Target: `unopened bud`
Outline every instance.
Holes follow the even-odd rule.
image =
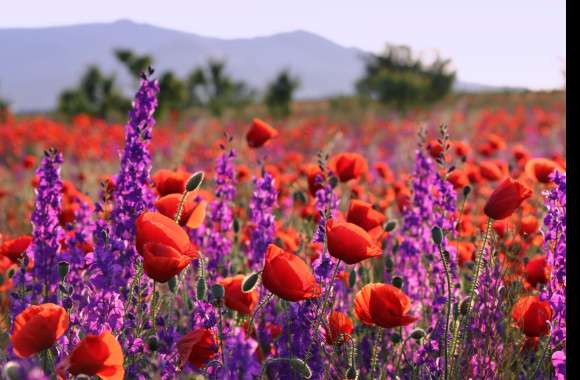
[[[420,328],[415,328],[411,333],[411,337],[416,340],[419,340],[425,337],[426,335],[426,334],[424,330]]]
[[[20,364],[14,361],[9,361],[4,365],[3,370],[3,374],[6,379],[11,380],[20,380],[22,377],[21,368]]]
[[[308,365],[302,360],[298,358],[293,358],[291,359],[290,360],[290,365],[302,378],[306,379],[310,379],[312,376],[312,372]]]
[[[65,261],[60,261],[58,264],[58,274],[61,281],[64,281],[69,271],[69,263]]]
[[[395,276],[392,280],[392,285],[400,289],[404,286],[403,285],[404,282],[402,278],[398,276]]]
[[[157,338],[158,337],[153,336],[149,338],[147,342],[149,350],[153,352],[157,351],[159,347],[159,342]]]
[[[385,224],[385,231],[387,232],[391,232],[396,229],[397,225],[397,222],[395,221],[390,221]]]
[[[224,286],[220,284],[214,284],[211,286],[211,290],[213,297],[219,300],[223,299],[225,292]]]
[[[436,226],[432,228],[432,238],[436,245],[441,245],[443,238],[443,232],[439,226]]]
[[[260,277],[261,272],[256,272],[244,278],[243,282],[242,283],[242,292],[244,293],[248,293],[255,289],[255,288]]]
[[[200,187],[202,183],[204,178],[204,174],[203,171],[199,171],[195,173],[188,179],[186,186],[186,191],[191,192],[195,191],[196,190]]]
[[[396,344],[400,343],[402,340],[402,336],[397,333],[393,333],[390,338],[393,343]]]
[[[177,290],[177,276],[173,276],[168,282],[168,286],[171,292],[171,293],[175,294]]]
[[[346,374],[346,378],[350,380],[351,379],[356,379],[357,375],[357,372],[355,368],[351,366],[347,369]]]
[[[207,288],[206,282],[204,278],[200,278],[197,283],[196,295],[198,300],[202,300],[205,299],[206,292]]]
[[[471,186],[468,185],[463,188],[463,193],[464,197],[467,197],[470,193],[472,189]]]

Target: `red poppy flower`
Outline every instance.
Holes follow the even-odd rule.
[[[218,282],[224,286],[225,293],[224,298],[226,307],[245,315],[250,315],[257,305],[259,299],[259,295],[256,289],[255,289],[248,293],[242,292],[242,283],[245,277],[244,275],[236,275],[238,276],[228,277],[223,279]]]
[[[372,283],[364,286],[356,295],[354,301],[354,310],[358,319],[365,324],[370,325],[377,325],[386,328],[391,328],[409,325],[419,319],[408,314],[411,305],[409,297],[401,290],[390,284],[376,283]]]
[[[504,220],[497,220],[492,223],[492,227],[496,233],[497,233],[500,238],[504,238],[506,232],[507,226],[507,222]]]
[[[154,182],[157,190],[160,196],[164,196],[170,194],[177,193],[182,194],[185,190],[188,179],[191,177],[191,173],[186,172],[182,171],[173,171],[165,169],[159,169],[152,177]]]
[[[18,357],[25,358],[47,349],[53,346],[55,342],[63,336],[68,327],[69,317],[65,309],[58,305],[50,303],[36,305],[30,305],[15,317],[13,331],[10,337],[14,352]]]
[[[278,136],[278,131],[271,126],[265,122],[257,118],[254,118],[251,125],[250,129],[246,135],[246,139],[249,147],[254,148],[258,148],[264,145],[269,140]]]
[[[66,374],[96,376],[104,380],[123,380],[125,372],[123,365],[124,361],[124,357],[121,346],[113,335],[108,330],[99,335],[88,335],[78,343],[69,356],[60,362],[57,367],[57,372],[60,378],[65,378]]]
[[[337,311],[332,311],[329,316],[328,321],[328,327],[324,328],[326,329],[325,333],[326,343],[330,345],[334,345],[336,344],[340,345],[344,344],[352,332],[353,330],[353,324],[351,319],[344,313]]]
[[[508,176],[493,192],[484,207],[484,213],[490,218],[498,220],[504,219],[510,216],[516,209],[520,207],[521,203],[532,195],[532,191],[528,187],[516,180]]]
[[[550,275],[550,268],[546,260],[545,256],[538,255],[529,260],[525,267],[525,271],[526,279],[532,287],[536,287],[537,284],[545,284],[548,282]]]
[[[159,213],[145,212],[136,220],[136,246],[138,251],[143,257],[144,272],[151,278],[159,282],[166,282],[174,276],[179,273],[195,258],[197,258],[197,252],[191,243],[188,236],[183,229],[176,224],[173,220]]]
[[[374,164],[375,171],[376,170],[380,177],[384,179],[384,181],[388,184],[393,182],[394,178],[393,172],[392,171],[388,165],[388,164],[381,162]]]
[[[539,296],[523,296],[517,301],[512,310],[512,318],[525,335],[529,337],[538,337],[547,335],[549,332],[549,326],[548,322],[553,318],[553,311],[550,305],[547,301],[540,301]]]
[[[215,358],[218,353],[218,347],[215,336],[210,329],[200,328],[195,330],[194,330],[182,337],[177,344],[177,348],[180,358],[180,367],[182,367],[188,362],[198,368],[203,368],[205,364]]]
[[[454,169],[451,173],[448,174],[447,179],[453,186],[454,190],[461,189],[462,189],[469,184],[469,179],[467,175],[462,171],[458,169]]]
[[[528,216],[523,217],[520,222],[520,233],[523,234],[527,234],[529,235],[534,233],[538,231],[539,226],[539,222],[537,218],[535,216],[531,215],[526,215]]]
[[[288,301],[298,301],[320,297],[321,289],[313,275],[311,269],[302,259],[295,255],[284,251],[275,245],[271,244],[267,248],[264,268],[261,276],[263,284],[267,289],[279,297]]]
[[[326,225],[327,241],[327,245],[330,255],[343,261],[348,264],[354,264],[371,257],[381,256],[382,252],[381,248],[377,245],[376,241],[362,228],[352,223],[346,222],[338,222],[334,220],[329,220]]]
[[[467,262],[472,262],[475,257],[475,252],[476,248],[474,244],[470,242],[458,242],[457,245],[458,250],[457,255],[458,262],[459,266],[463,266]]]
[[[431,157],[435,158],[439,158],[443,151],[444,150],[442,145],[436,140],[430,140],[427,145],[426,148],[431,156]]]
[[[508,174],[503,172],[501,168],[496,161],[492,161],[486,160],[488,161],[482,161],[479,166],[480,166],[480,170],[481,176],[490,181],[494,182],[500,180]]]
[[[525,172],[528,177],[537,181],[544,184],[551,183],[550,174],[556,170],[563,172],[565,171],[559,164],[552,160],[544,158],[534,158],[526,162],[525,168]]]
[[[23,235],[13,239],[4,241],[0,247],[0,255],[6,256],[8,258],[14,263],[18,263],[18,261],[22,256],[30,245],[32,241],[32,237],[28,235]]]
[[[184,203],[179,223],[180,225],[184,225],[192,229],[199,228],[203,223],[206,213],[207,201],[202,199],[198,203],[195,199],[195,194],[190,194]],[[156,209],[162,214],[172,219],[174,219],[181,201],[182,194],[174,193],[162,197],[156,200],[155,205]]]
[[[307,180],[309,192],[312,196],[315,196],[316,192],[323,187],[324,176],[318,165],[310,163],[305,165],[302,169],[302,172],[307,176]]]
[[[382,230],[382,225],[385,221],[385,217],[384,214],[374,209],[370,203],[369,203],[354,199],[350,203],[346,218],[347,222],[355,224],[368,232],[378,227]]]
[[[356,153],[345,152],[337,155],[332,158],[329,163],[330,168],[336,173],[341,182],[346,182],[353,179],[358,179],[362,175],[368,172],[368,164],[364,157]]]

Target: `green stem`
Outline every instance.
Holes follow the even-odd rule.
[[[446,302],[446,317],[445,322],[444,343],[443,347],[444,349],[445,359],[444,363],[445,367],[444,375],[444,379],[447,380],[449,379],[449,372],[448,368],[449,358],[448,342],[451,305],[452,292],[451,287],[451,280],[450,276],[448,258],[445,253],[441,244],[439,244],[438,247],[441,255],[445,273],[446,277],[447,286],[447,290],[448,296]]]
[[[325,292],[323,299],[321,311],[317,316],[314,326],[314,335],[317,336],[318,330],[320,327],[321,321],[325,313],[329,295],[334,285],[340,264],[340,260],[337,260],[331,279],[330,284],[326,287]],[[312,339],[310,344],[305,355],[305,363],[309,360],[312,354],[312,349],[316,339]]]
[[[468,297],[467,311],[456,326],[452,339],[451,350],[451,368],[452,370],[451,377],[453,377],[455,366],[455,355],[458,345],[459,334],[465,329],[465,325],[471,312],[475,298],[475,293],[479,280],[485,249],[492,224],[493,219],[489,218],[488,219],[486,230],[483,241],[482,247],[476,261],[474,279]]]
[[[404,349],[404,347],[410,336],[408,336],[408,337],[404,339],[401,345],[401,348],[398,355],[395,370],[395,378],[397,378],[399,374],[400,366],[400,364]]]
[[[151,321],[153,330],[156,334],[156,315],[157,301],[158,297],[156,291],[156,287],[157,281],[154,280],[153,283],[152,299],[151,310]]]
[[[260,304],[259,303],[255,310],[249,322],[247,335],[248,334],[249,335],[252,333],[253,329],[253,324],[256,316],[259,310],[265,306],[271,299],[273,297],[273,293],[269,293]]]
[[[187,190],[185,190],[182,195],[176,214],[174,218],[175,222],[178,224],[182,214],[185,202],[189,193]]]
[[[373,347],[373,351],[371,357],[371,362],[370,373],[371,379],[374,374],[376,367],[378,359],[378,352],[379,346],[381,343],[383,337],[384,329],[380,326],[378,331],[375,343]]]

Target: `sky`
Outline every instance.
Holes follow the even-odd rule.
[[[446,0],[407,0],[403,1],[381,0],[294,0],[290,1],[260,0],[163,0],[100,0],[96,1],[76,0],[2,0],[0,16],[0,28],[53,26],[95,22],[106,22],[126,19],[212,37],[231,38],[244,38],[297,30],[304,30],[318,34],[344,46],[350,46],[373,52],[381,51],[386,43],[405,44],[428,57],[438,52],[442,57],[451,58],[460,80],[498,86],[521,86],[533,89],[547,89],[563,87],[566,52],[566,0],[488,0],[484,1]]]

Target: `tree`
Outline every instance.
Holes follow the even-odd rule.
[[[287,70],[283,70],[278,75],[268,86],[265,97],[265,102],[271,115],[278,117],[287,117],[290,113],[290,104],[292,100],[294,91],[299,87],[299,82],[297,78],[293,78]]]
[[[248,88],[244,82],[234,80],[225,72],[225,62],[216,60],[209,60],[205,67],[198,67],[191,72],[186,82],[188,105],[196,107],[207,107],[214,116],[220,116],[227,107],[243,107],[250,103],[254,97],[254,91]]]
[[[161,76],[159,80],[160,91],[158,97],[158,107],[157,111],[160,119],[168,112],[172,112],[181,111],[187,107],[187,89],[185,83],[175,76],[173,72],[169,71],[165,71]]]
[[[83,76],[77,88],[68,89],[62,92],[59,98],[59,111],[68,116],[73,116],[80,113],[85,113],[89,115],[101,118],[108,118],[115,115],[126,114],[130,107],[130,101],[124,97],[116,87],[114,75],[110,76],[104,75],[97,66],[89,66],[86,72]]]
[[[139,80],[139,75],[143,72],[150,66],[153,64],[153,58],[148,55],[143,55],[139,56],[134,53],[128,49],[116,49],[114,53],[119,62],[123,64],[127,69],[136,82]]]
[[[393,104],[398,107],[404,109],[409,106],[432,103],[446,96],[450,91],[456,74],[449,69],[451,60],[438,58],[430,65],[424,64],[421,59],[415,59],[410,48],[405,46],[388,45],[383,54],[369,56],[366,63],[365,74],[356,84],[357,92],[363,97],[367,97],[385,104]]]

